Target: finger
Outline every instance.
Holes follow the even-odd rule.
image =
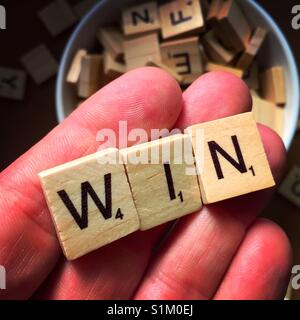
[[[152,128],[168,128],[173,126],[181,109],[182,99],[181,92],[176,82],[169,76],[158,69],[150,68],[133,71],[121,77],[101,90],[83,104],[63,123],[54,129],[51,133],[3,172],[0,177],[0,210],[1,214],[0,237],[0,263],[6,267],[7,273],[7,290],[0,291],[0,297],[9,298],[25,298],[31,295],[52,269],[60,255],[61,251],[59,247],[37,174],[41,171],[96,151],[99,145],[95,142],[98,129],[111,128],[118,134],[118,126],[119,120],[127,120],[129,129],[139,127],[148,131]]]
[[[139,289],[136,295],[136,299],[203,299],[212,297],[242,240],[248,228],[265,205],[272,192],[268,190],[203,207],[200,213],[183,218],[177,225],[174,232],[169,238],[155,259]],[[218,114],[230,115],[230,111],[234,114],[239,111],[248,111],[250,106],[248,89],[238,80],[232,76],[221,74],[211,74],[208,79],[217,85],[218,92],[214,92],[212,84],[207,90],[200,88],[205,78],[200,78],[192,89],[184,95],[184,104],[187,99],[189,103],[184,105],[184,109],[191,108],[194,114],[189,111],[183,111],[184,116],[177,121],[183,126],[189,125],[189,121],[200,122],[203,114],[208,121],[209,111],[213,113],[211,117],[215,118],[213,106],[222,99],[222,103],[218,108],[229,108],[225,111],[218,110]],[[260,127],[260,131],[271,168],[275,177],[279,176],[285,161],[285,152],[282,142],[276,134],[264,127]],[[236,106],[232,99],[232,95],[240,96],[238,103],[244,103]],[[223,97],[222,83],[228,91]],[[201,109],[203,105],[210,110],[206,112]],[[190,120],[186,120],[186,114],[190,114]],[[215,104],[211,96],[216,98]]]
[[[222,72],[210,72],[197,79],[183,94],[184,102],[184,107],[176,124],[176,127],[183,129],[197,123],[210,121],[226,117],[245,112],[250,110],[252,105],[252,99],[248,89],[243,81],[236,77],[228,73]]]
[[[160,227],[144,232],[137,232],[104,247],[72,262],[68,262],[63,259],[55,269],[46,282],[35,294],[34,299],[41,300],[122,300],[130,298],[141,280],[149,261],[153,249],[164,231],[164,227]]]
[[[289,279],[289,273],[291,265],[291,249],[289,241],[283,231],[277,225],[270,221],[264,219],[260,219],[251,227],[241,245],[233,260],[229,269],[226,273],[225,277],[214,298],[220,300],[250,300],[283,299],[286,291]]]
[[[177,225],[174,232],[168,239],[155,259],[137,293],[136,299],[210,299],[218,288],[223,276],[245,235],[249,226],[263,208],[271,195],[272,191],[266,190],[204,207],[200,212],[182,219]],[[270,153],[268,156],[272,170],[279,170],[283,165],[284,154],[280,140],[274,135],[272,141],[275,149],[282,156],[272,157]],[[269,135],[263,136],[264,144],[269,144],[271,134],[268,130]]]

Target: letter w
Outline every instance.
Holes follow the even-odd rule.
[[[111,174],[104,175],[105,191],[105,207],[97,195],[95,191],[89,182],[85,182],[81,184],[81,216],[78,212],[65,190],[58,191],[58,194],[61,199],[76,222],[80,228],[82,230],[88,227],[88,196],[90,196],[94,202],[101,213],[105,220],[112,218],[112,199],[111,178]]]
[[[234,158],[233,158],[223,149],[214,141],[212,141],[208,142],[209,148],[211,155],[215,168],[218,179],[224,179],[224,175],[221,166],[217,152],[221,155],[233,166],[241,173],[246,173],[247,169],[245,163],[239,144],[237,137],[238,136],[232,136],[231,138],[233,143],[238,160],[237,162]]]

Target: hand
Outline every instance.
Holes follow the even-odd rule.
[[[151,128],[185,128],[190,125],[249,111],[251,107],[251,97],[244,83],[232,75],[224,73],[212,73],[202,76],[182,94],[175,80],[159,69],[146,68],[130,72],[102,89],[84,103],[66,120],[35,146],[4,171],[0,177],[0,264],[5,266],[7,271],[7,290],[0,290],[0,298],[10,298],[77,299],[271,299],[282,298],[286,289],[291,258],[290,245],[284,233],[274,223],[257,217],[273,192],[269,190],[206,206],[201,211],[182,218],[161,248],[157,249],[157,244],[166,230],[166,226],[161,226],[145,232],[138,232],[94,252],[74,262],[68,262],[63,258],[37,174],[41,171],[97,151],[96,132],[102,128],[110,128],[118,132],[118,120],[128,120],[128,130],[138,127],[150,132]],[[285,160],[284,147],[279,137],[268,128],[260,126],[260,131],[273,174],[278,180]]]

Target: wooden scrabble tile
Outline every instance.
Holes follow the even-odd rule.
[[[75,13],[78,18],[82,18],[84,16],[91,10],[93,6],[97,4],[99,0],[82,0],[76,4],[73,8],[74,13]]]
[[[178,74],[183,77],[182,84],[190,84],[200,76],[203,72],[203,68],[201,55],[199,46],[198,45],[198,37],[185,38],[187,39],[164,42],[160,45],[161,50],[162,60],[163,63],[172,69]]]
[[[3,67],[0,67],[0,97],[15,100],[23,100],[25,92],[26,82],[26,73],[22,70]]]
[[[41,84],[49,79],[55,75],[57,71],[57,63],[52,54],[44,44],[41,44],[33,49],[21,58],[21,62],[29,74],[32,78],[37,84]]]
[[[284,109],[280,106],[275,105],[275,104],[263,99],[256,94],[252,94],[252,99],[253,103],[252,110],[254,117],[257,122],[267,126],[271,128],[275,131],[283,138],[284,126]]]
[[[87,50],[83,49],[79,49],[81,50],[78,50],[72,61],[71,66],[67,75],[66,81],[69,83],[74,84],[78,84],[79,79],[81,70],[81,66],[82,58],[87,55]]]
[[[87,98],[89,97],[102,87],[104,78],[103,63],[103,56],[96,54],[90,54],[83,57],[81,61],[81,71],[79,79],[78,88],[78,96],[82,98]]]
[[[275,184],[272,175],[256,123],[251,112],[189,127],[187,131],[191,137],[195,154],[203,203],[207,204],[216,202],[271,187]]]
[[[108,149],[85,157],[40,173],[39,175],[51,214],[56,228],[57,234],[65,254],[68,260],[73,260],[101,247],[125,236],[139,229],[139,221],[127,179],[124,165],[116,161],[119,154],[117,149]]]
[[[64,0],[55,0],[46,7],[37,13],[41,20],[49,32],[53,37],[57,36],[66,30],[74,24],[77,20],[77,19],[72,9],[68,3]]]
[[[250,41],[247,46],[245,51],[242,54],[237,63],[237,68],[246,70],[250,67],[253,62],[254,59],[257,55],[266,37],[267,33],[267,32],[264,28],[258,27],[254,32],[253,36],[251,37]]]
[[[206,52],[202,43],[199,43],[199,47],[201,59],[202,61],[202,65],[204,65],[209,62],[209,58]]]
[[[197,0],[174,0],[163,5],[159,8],[162,30],[162,35],[164,39],[170,38],[176,36],[191,32],[192,31],[200,31],[204,26],[204,21],[202,12],[201,3]]]
[[[210,28],[214,28],[215,27],[214,23],[212,26],[211,23],[211,22],[215,23],[217,20],[218,15],[222,8],[223,2],[225,0],[211,0],[211,1],[207,15],[206,20],[206,22],[212,27]],[[217,27],[218,29],[218,26]]]
[[[244,14],[239,7],[235,0],[227,0],[223,2],[221,10],[219,12],[217,17],[220,28],[222,28],[230,38],[230,43],[235,50],[239,52],[245,50],[249,41],[251,34],[251,28]]]
[[[148,60],[151,59],[161,62],[161,56],[159,44],[159,39],[157,33],[153,33],[148,35],[130,39],[125,40],[123,44],[124,46],[125,61],[127,66],[127,70],[131,70],[136,68],[143,67],[147,64]]]
[[[128,36],[130,35],[134,35],[146,32],[150,32],[155,31],[160,29],[160,21],[158,12],[157,1],[151,1],[128,8],[123,11],[122,15],[122,19],[124,34]]]
[[[149,66],[153,67],[157,67],[165,71],[171,75],[173,77],[180,83],[183,81],[183,77],[174,71],[173,69],[162,63],[151,59],[149,59],[146,65]]]
[[[234,47],[233,43],[231,39],[231,36],[227,29],[224,29],[221,25],[219,19],[218,21],[218,16],[222,8],[224,1],[225,0],[212,0],[207,14],[206,21],[208,25],[212,28],[215,33],[217,37],[225,47],[230,49]]]
[[[260,97],[258,92],[254,90],[250,90],[250,93],[252,97]]]
[[[140,220],[141,230],[146,230],[196,211],[202,207],[201,197],[195,168],[191,142],[187,135],[176,135],[139,145],[126,149],[120,151],[123,156],[130,185],[134,200]]]
[[[298,207],[300,207],[300,169],[298,166],[294,166],[288,174],[287,176],[281,185],[279,189],[279,193],[287,199]]]
[[[217,63],[224,64],[228,64],[232,62],[236,56],[236,52],[232,51],[234,50],[227,49],[219,42],[213,30],[212,30],[208,32],[201,38],[201,41],[206,51],[206,52],[213,61]]]
[[[244,73],[244,71],[240,69],[235,68],[222,65],[210,62],[208,62],[205,69],[207,72],[218,71],[222,71],[231,73],[240,78],[242,78]]]
[[[112,27],[105,27],[101,28],[100,28],[97,35],[98,39],[105,49],[107,51],[108,51],[114,60],[120,60],[123,58],[124,52],[123,45],[124,37],[123,35],[118,28]]]
[[[109,78],[114,79],[118,78],[120,76],[126,72],[126,68],[125,64],[123,64],[114,60],[109,51],[105,51],[104,54],[104,72]]]
[[[248,72],[247,76],[244,80],[246,83],[249,89],[252,90],[258,91],[260,87],[259,82],[259,70],[258,63],[255,61],[254,61],[251,66]]]
[[[203,14],[204,19],[205,21],[208,14],[210,7],[210,5],[209,0],[200,0],[201,5],[202,9],[202,12]]]
[[[275,67],[270,68],[263,72],[260,77],[261,92],[263,97],[265,99],[275,103],[275,104],[282,105],[286,104],[286,94],[285,81],[284,68],[279,66],[275,66]]]

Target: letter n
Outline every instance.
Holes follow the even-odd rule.
[[[145,9],[143,13],[134,11],[133,13],[132,11],[132,17],[133,25],[136,26],[138,25],[139,20],[145,23],[150,23],[152,22],[150,18],[150,14],[148,9]]]
[[[237,137],[238,136],[232,136],[231,138],[236,154],[237,157],[237,161],[231,156],[218,144],[214,141],[209,141],[208,144],[213,163],[215,168],[218,179],[224,179],[224,175],[221,166],[219,158],[218,153],[224,158],[234,167],[241,173],[246,173],[247,169],[241,150]]]

